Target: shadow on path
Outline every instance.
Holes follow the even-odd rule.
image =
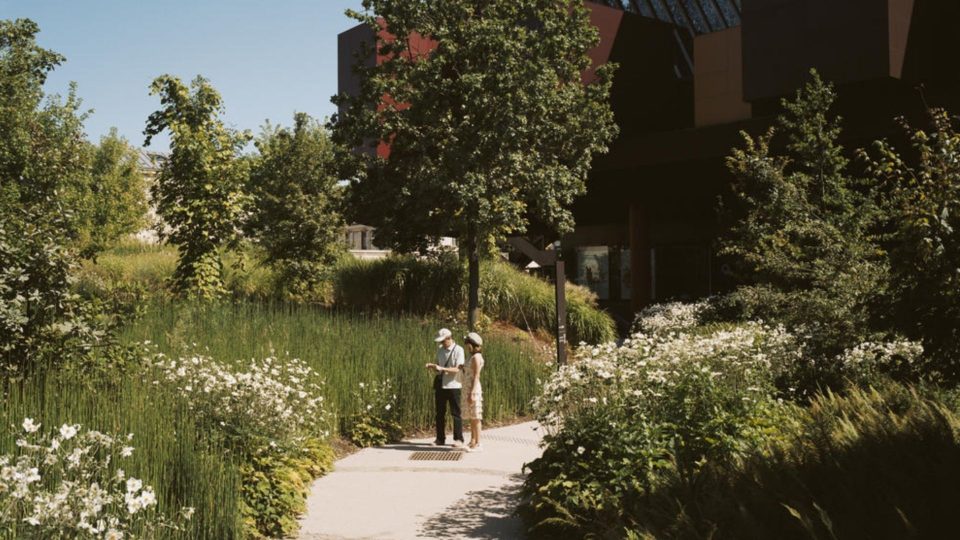
[[[494,488],[469,492],[445,511],[425,520],[421,526],[418,536],[442,539],[517,539],[525,537],[523,524],[519,517],[514,515],[519,499],[519,491],[524,478],[522,474],[511,475],[506,485]]]
[[[377,447],[373,447],[377,450],[395,450],[411,452],[416,451],[454,452],[462,451],[458,449],[448,446],[436,446],[426,443],[415,443],[401,442]]]

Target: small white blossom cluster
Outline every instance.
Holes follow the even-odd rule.
[[[382,381],[376,382],[359,382],[358,389],[354,394],[358,402],[359,412],[362,414],[368,414],[393,417],[399,412],[397,408],[397,396],[393,388],[393,384],[389,378]]]
[[[652,335],[636,333],[619,346],[613,343],[591,348],[583,347],[578,350],[574,361],[560,370],[544,384],[543,393],[534,400],[533,406],[539,421],[551,432],[561,429],[564,419],[592,407],[628,407],[632,409],[655,411],[666,399],[684,399],[685,394],[709,388],[711,392],[723,392],[732,399],[749,401],[772,395],[774,378],[799,358],[801,350],[794,337],[781,328],[752,322],[746,324],[721,326],[690,332],[676,332]]]
[[[328,436],[329,417],[321,393],[323,382],[314,370],[298,359],[285,359],[281,361],[274,357],[250,361],[245,370],[233,369],[209,357],[197,355],[187,358],[173,359],[157,353],[151,363],[159,377],[155,384],[166,384],[181,395],[198,417],[202,430],[223,435],[226,441],[242,452],[256,452],[268,449],[279,450],[297,445],[307,438]]]
[[[647,335],[664,335],[688,331],[700,325],[702,316],[707,308],[706,302],[687,303],[677,302],[671,302],[652,305],[645,308],[638,314],[632,329],[632,333],[639,333]]]
[[[115,540],[132,537],[131,529],[150,530],[162,527],[169,530],[179,529],[179,520],[189,519],[193,512],[192,508],[183,508],[176,521],[155,512],[157,500],[153,489],[135,478],[128,478],[116,462],[132,455],[133,447],[127,445],[133,436],[115,437],[93,430],[83,431],[79,425],[66,424],[46,435],[39,431],[42,425],[27,417],[22,424],[23,434],[16,442],[20,455],[0,455],[0,537],[35,538],[89,538]]]
[[[356,402],[354,413],[345,418],[344,430],[346,437],[359,446],[363,447],[384,444],[402,435],[402,428],[399,422],[400,411],[397,405],[397,397],[390,379],[377,382],[360,382],[353,395]]]
[[[914,365],[922,356],[924,351],[923,346],[919,342],[903,339],[882,342],[865,342],[845,351],[836,358],[847,375],[854,378],[862,378],[877,374],[882,370],[907,365]]]

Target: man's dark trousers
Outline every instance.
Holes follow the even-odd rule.
[[[461,389],[443,389],[439,384],[435,384],[436,420],[436,441],[441,444],[445,443],[445,421],[447,405],[449,402],[451,414],[453,418],[454,440],[462,443],[464,440],[463,433],[460,401]]]

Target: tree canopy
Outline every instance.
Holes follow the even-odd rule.
[[[430,240],[446,234],[459,237],[461,252],[471,261],[471,324],[475,318],[478,258],[494,241],[525,232],[533,219],[561,233],[573,230],[572,201],[585,192],[587,174],[594,155],[604,152],[617,130],[608,101],[613,64],[598,67],[588,84],[584,77],[591,64],[586,52],[600,40],[580,0],[452,0],[441,2],[398,0],[364,0],[365,13],[347,12],[377,33],[376,47],[362,50],[355,69],[360,79],[359,93],[334,98],[342,111],[331,121],[335,137],[346,148],[363,148],[353,156],[350,208],[353,215],[376,227],[378,243],[404,251],[426,248]],[[377,155],[377,145],[389,145],[387,158]],[[368,65],[370,54],[376,54],[379,61]]]
[[[178,77],[163,75],[154,80],[151,86],[151,93],[160,96],[162,107],[148,117],[145,145],[149,145],[152,137],[166,130],[170,132],[170,154],[163,162],[150,194],[165,225],[158,233],[179,248],[180,256],[171,282],[175,291],[205,298],[218,296],[224,292],[220,248],[236,240],[246,196],[243,189],[246,178],[246,163],[238,159],[242,149],[252,136],[246,132],[237,132],[226,127],[221,118],[223,111],[221,96],[205,78],[197,76],[188,88]]]
[[[293,129],[267,125],[255,142],[260,154],[251,169],[249,193],[255,202],[246,226],[251,238],[264,249],[266,262],[277,268],[288,291],[298,296],[308,294],[324,278],[324,270],[334,262],[342,251],[343,220],[341,209],[344,188],[339,185],[332,142],[323,126],[305,113],[296,113]]]
[[[720,208],[726,228],[720,240],[721,253],[732,258],[739,282],[737,290],[727,299],[735,301],[742,315],[782,323],[810,337],[808,345],[829,357],[865,338],[870,331],[870,306],[878,290],[886,283],[886,264],[869,236],[875,213],[862,181],[852,174],[842,146],[838,143],[840,119],[830,111],[837,94],[814,72],[811,81],[798,91],[794,99],[784,100],[779,125],[757,139],[744,133],[745,144],[728,158],[728,167],[735,178],[731,192]]]
[[[882,243],[888,254],[891,274],[883,305],[885,318],[898,332],[922,341],[929,356],[925,371],[932,376],[944,377],[952,382],[960,381],[960,264],[960,128],[960,119],[938,109],[930,111],[929,129],[917,129],[900,119],[910,147],[907,152],[899,151],[888,141],[877,141],[872,152],[862,152],[876,181],[875,191],[882,210]]]

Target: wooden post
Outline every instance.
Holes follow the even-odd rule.
[[[556,326],[557,360],[558,368],[566,363],[566,327],[565,274],[564,263],[561,256],[560,245],[559,241],[554,244],[554,250],[539,250],[524,238],[512,237],[507,240],[511,245],[538,263],[541,267],[554,266],[555,270]]]
[[[565,324],[566,318],[565,283],[565,272],[564,263],[558,251],[557,259],[555,265],[556,299],[556,335],[557,357],[558,369],[562,366],[566,364],[566,328]]]

